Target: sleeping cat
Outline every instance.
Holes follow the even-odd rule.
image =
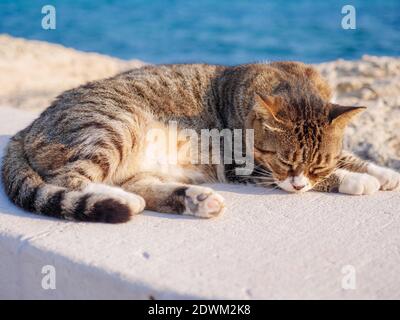
[[[331,93],[328,85],[311,66],[294,62],[275,62],[268,64],[253,64],[231,67],[208,65],[171,65],[149,66],[123,73],[108,79],[92,82],[62,94],[29,126],[15,135],[10,141],[3,163],[2,175],[6,193],[15,204],[27,210],[45,215],[72,220],[118,223],[128,221],[131,216],[147,209],[161,212],[185,214],[208,218],[221,214],[225,207],[223,198],[212,189],[198,184],[217,182],[243,182],[266,186],[274,185],[289,192],[304,192],[310,190],[345,193],[354,195],[371,194],[379,190],[392,190],[400,188],[400,173],[361,160],[351,153],[342,150],[342,139],[346,125],[364,107],[345,107],[330,103]],[[191,152],[179,152],[185,143],[180,141],[174,146],[179,155],[176,162],[169,162],[171,147],[157,135],[148,140],[149,131],[167,132],[171,123],[176,123],[178,131],[193,129],[198,133],[203,129],[235,129],[254,130],[253,148],[254,170],[248,175],[236,175],[237,163],[191,163]]]

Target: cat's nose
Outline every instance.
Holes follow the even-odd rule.
[[[309,184],[308,179],[302,172],[301,174],[296,176],[292,177],[291,182],[290,180],[292,186],[294,190],[298,191],[305,190],[308,185]]]
[[[306,185],[300,185],[292,184],[293,188],[298,191],[302,190],[305,186]]]

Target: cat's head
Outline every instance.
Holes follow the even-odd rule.
[[[317,97],[305,97],[290,101],[280,96],[268,96],[256,94],[254,107],[249,120],[250,127],[254,129],[254,156],[257,164],[269,169],[272,173],[272,180],[281,188],[290,192],[304,192],[312,189],[314,185],[320,182],[331,174],[337,165],[342,148],[342,142],[345,127],[355,115],[362,111],[366,107],[346,107],[326,102]]]

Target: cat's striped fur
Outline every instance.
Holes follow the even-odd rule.
[[[323,191],[337,190],[352,170],[355,174],[368,173],[372,184],[393,189],[399,185],[400,179],[392,170],[392,175],[371,169],[367,163],[340,150],[344,126],[360,108],[344,108],[330,104],[330,88],[312,67],[299,63],[281,62],[268,64],[254,64],[232,67],[205,65],[178,65],[148,66],[123,73],[112,78],[93,82],[63,93],[28,127],[15,135],[10,141],[3,163],[2,176],[6,192],[13,202],[26,210],[60,218],[83,221],[123,222],[145,208],[161,212],[184,213],[204,217],[219,215],[224,209],[223,199],[211,189],[199,186],[200,183],[222,181],[241,181],[261,184],[281,183],[282,188],[287,189],[284,183],[307,179],[310,188]],[[149,160],[149,155],[162,159],[166,149],[157,139],[149,142],[147,134],[150,129],[167,130],[169,121],[176,121],[180,130],[190,128],[198,132],[202,129],[255,129],[255,157],[257,168],[249,177],[238,177],[232,174],[233,165],[203,164],[195,165],[185,160],[164,170]],[[309,171],[318,166],[321,173]],[[371,186],[366,193],[377,187]],[[348,187],[344,192],[352,193]]]

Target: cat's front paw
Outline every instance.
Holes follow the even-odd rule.
[[[186,214],[188,214],[204,218],[209,218],[217,216],[223,213],[225,206],[223,197],[218,194],[213,190],[209,188],[200,186],[192,186],[187,188],[185,192],[185,198]]]
[[[381,190],[400,190],[400,173],[390,169],[378,166],[374,164],[369,164],[367,169],[368,173],[369,174],[375,177],[379,180]]]
[[[342,177],[339,188],[339,192],[352,195],[369,195],[374,193],[378,191],[380,187],[380,183],[378,179],[368,174],[351,172],[347,172],[343,174],[342,173]]]

